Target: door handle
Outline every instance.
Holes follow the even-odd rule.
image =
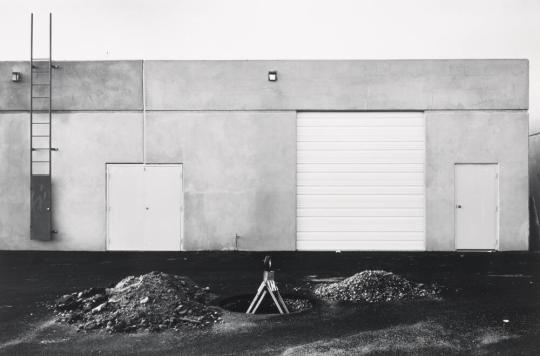
[[[456,207],[457,209],[461,209],[463,207],[461,205],[457,204]]]

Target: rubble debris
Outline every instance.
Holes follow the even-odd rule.
[[[157,272],[151,272],[138,276],[130,276],[123,279],[112,288],[91,288],[82,291],[64,295],[57,299],[52,307],[57,314],[57,321],[76,325],[79,330],[88,330],[101,329],[113,332],[132,332],[140,330],[157,331],[168,329],[181,329],[206,327],[221,321],[221,312],[216,308],[208,306],[208,302],[216,296],[209,292],[209,288],[196,285],[193,281],[186,277]]]
[[[253,298],[253,295],[243,295],[225,299],[220,305],[223,308],[235,312],[245,313],[249,306]],[[312,302],[307,298],[302,296],[291,295],[283,294],[283,299],[290,313],[305,311],[312,308],[313,306]],[[279,312],[271,297],[265,297],[261,303],[255,314],[278,314]]]
[[[303,311],[309,309],[313,307],[312,303],[307,299],[285,297],[284,300],[285,303],[290,312],[296,312]]]
[[[324,299],[338,301],[373,303],[388,302],[426,298],[427,299],[440,299],[440,289],[434,285],[427,286],[423,284],[415,283],[393,273],[381,270],[366,270],[349,277],[339,282],[318,285],[314,290],[315,294]]]

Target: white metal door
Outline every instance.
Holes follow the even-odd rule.
[[[152,250],[175,251],[180,250],[181,244],[183,199],[182,194],[182,165],[177,165],[108,164],[107,169],[107,250],[125,250],[148,251]]]
[[[497,249],[498,231],[498,164],[455,164],[455,248],[459,250],[465,249],[484,250],[492,250]]]
[[[423,113],[399,112],[385,113],[363,112],[311,112],[298,114],[297,123],[297,250],[425,250],[425,187],[424,178],[425,156],[425,121]]]
[[[144,230],[144,196],[142,193],[144,190],[144,173],[142,165],[107,165],[107,228],[108,232],[107,247],[108,250],[135,250],[144,245],[144,234],[140,233]]]
[[[182,165],[177,165],[173,166],[157,165],[155,166],[147,166],[145,173],[145,190],[144,194],[146,203],[145,210],[146,211],[144,232],[146,245],[144,250],[180,250],[181,237],[182,209]]]

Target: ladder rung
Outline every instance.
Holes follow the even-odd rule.
[[[33,99],[37,99],[36,98],[38,99],[43,98],[50,98],[50,96],[32,96]]]
[[[47,122],[34,122],[31,124],[35,125],[39,125],[41,124],[45,125],[49,125],[51,123]]]
[[[32,135],[32,137],[51,137],[48,135]]]
[[[33,86],[39,86],[50,85],[50,83],[32,83]]]
[[[47,160],[33,160],[30,162],[35,163],[48,163],[51,161]]]
[[[37,74],[42,73],[50,73],[50,71],[39,71],[33,70],[33,73]],[[33,68],[36,69],[36,67]]]
[[[36,151],[47,150],[53,150],[50,148],[32,148],[32,151]]]

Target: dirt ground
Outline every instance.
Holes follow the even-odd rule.
[[[72,252],[0,252],[0,354],[10,355],[137,354],[224,355],[393,355],[397,354],[456,355],[540,355],[540,254],[534,253],[287,253],[281,252],[271,253],[280,287],[284,291],[336,281],[366,269],[381,269],[393,272],[419,283],[437,283],[443,287],[444,301],[413,301],[387,304],[357,305],[338,303],[316,303],[312,310],[289,316],[262,315],[250,316],[240,313],[224,312],[223,322],[205,330],[146,332],[111,334],[103,331],[77,332],[76,328],[53,322],[53,312],[44,306],[60,295],[95,286],[106,287],[126,276],[158,271],[188,276],[200,285],[211,286],[213,292],[223,297],[253,293],[261,281],[263,253],[222,252],[188,253],[94,253]]]

